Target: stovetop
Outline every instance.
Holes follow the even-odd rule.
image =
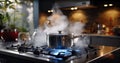
[[[59,63],[71,63],[71,61],[74,61],[74,63],[80,63],[78,62],[85,63],[90,60],[94,58],[98,57],[96,52],[100,50],[98,48],[90,47],[83,49],[85,50],[84,53],[82,49],[74,48],[75,47],[67,48],[60,49],[54,48],[55,49],[51,48],[47,47],[48,46],[36,47],[31,45],[27,45],[23,43],[24,44],[12,44],[5,47],[4,50],[6,50],[6,51],[14,54],[14,53],[21,56],[21,55],[24,56],[31,57],[33,58],[42,60],[47,61],[52,63],[56,63],[56,61]],[[92,57],[91,55],[92,52]]]
[[[76,58],[80,58],[81,56],[81,50],[80,49],[66,48],[61,49],[53,48],[55,49],[51,48],[47,47],[48,46],[37,47],[30,45],[28,45],[24,43],[22,44],[12,44],[8,46],[6,46],[6,48],[7,50],[16,51],[19,53],[31,54],[32,56],[39,57],[43,57],[47,59],[54,60],[62,61],[63,60],[68,61]]]
[[[49,62],[52,63],[57,63],[55,62],[60,63],[84,63],[88,62],[89,63],[89,61],[98,57],[102,56],[107,53],[117,48],[118,47],[106,46],[101,46],[99,45],[95,46],[91,45],[94,47],[89,47],[84,50],[86,50],[85,52],[87,53],[83,53],[82,54],[83,50],[75,48],[60,49],[54,49],[46,48],[46,46],[40,47],[36,47],[29,45],[25,45],[25,49],[22,51],[17,49],[22,45],[20,44],[13,44],[6,46],[6,44],[0,44],[3,46],[0,46],[1,47],[0,50],[1,54],[3,54],[17,57],[21,57],[25,59],[27,59],[32,58],[30,59],[40,60],[47,61],[49,63]],[[65,58],[63,53],[60,54],[64,56],[60,57],[62,56],[55,56],[57,53],[53,55],[43,53],[38,54],[38,55],[33,53],[33,51],[37,50],[38,48],[38,52],[44,52],[40,50],[42,50],[46,51],[51,50],[54,52],[55,51],[56,53],[56,50],[63,51],[69,51],[68,53],[75,50],[78,51],[78,54],[74,55],[76,54],[73,54],[73,51],[71,56],[71,54],[67,56],[65,56]],[[26,58],[27,56],[28,58]]]

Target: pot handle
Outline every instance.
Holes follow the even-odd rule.
[[[63,33],[61,32],[63,31],[58,31],[59,34]]]

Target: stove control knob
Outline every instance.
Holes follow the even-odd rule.
[[[33,54],[38,55],[40,54],[40,51],[37,49],[33,51]]]
[[[24,52],[22,53],[27,52],[27,48],[25,47],[20,46],[19,48],[18,46],[18,52]]]

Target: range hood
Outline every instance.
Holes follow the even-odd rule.
[[[61,7],[59,8],[69,7],[82,6],[86,6],[90,5],[90,0],[63,0],[65,1],[61,0],[59,0],[54,3],[56,3]]]
[[[60,8],[64,9],[62,10],[67,9],[67,10],[72,7],[83,8],[89,8],[93,7],[91,8],[96,7],[91,4],[91,0],[50,0],[52,1],[46,0],[40,0],[39,3],[39,9],[42,11],[47,11],[51,9],[51,8],[57,4],[59,7]]]

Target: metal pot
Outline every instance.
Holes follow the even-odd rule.
[[[71,47],[71,36],[67,34],[63,34],[60,32],[57,34],[49,34],[49,46],[50,48],[54,48],[61,49]]]

